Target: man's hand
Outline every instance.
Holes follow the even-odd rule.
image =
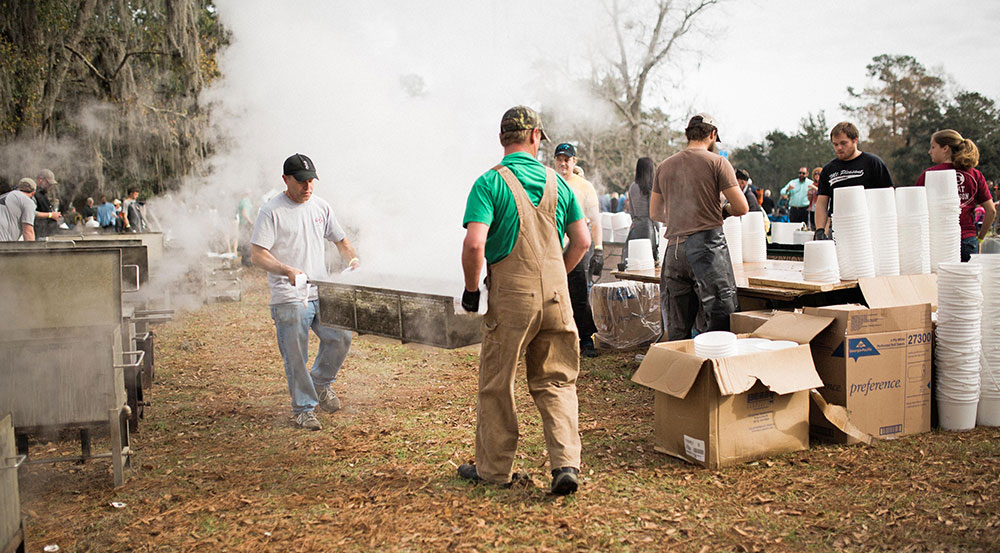
[[[831,237],[827,236],[824,228],[818,228],[814,234],[814,240],[829,240]]]
[[[477,312],[479,309],[480,297],[481,293],[478,289],[474,291],[463,290],[462,301],[462,307],[469,312]]]

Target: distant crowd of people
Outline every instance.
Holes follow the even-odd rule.
[[[146,225],[146,217],[144,203],[140,201],[138,187],[129,187],[124,201],[117,198],[109,201],[106,195],[100,196],[100,204],[96,205],[92,197],[87,197],[80,211],[70,202],[65,210],[60,209],[61,202],[53,191],[58,182],[52,170],[42,169],[34,179],[26,177],[19,180],[14,189],[0,196],[0,241],[34,241],[63,231],[84,232],[144,232]]]

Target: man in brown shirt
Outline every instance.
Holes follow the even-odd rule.
[[[729,329],[729,315],[738,309],[734,275],[725,238],[722,232],[723,215],[742,216],[748,212],[748,203],[737,183],[735,172],[729,161],[712,151],[719,138],[716,122],[709,114],[700,113],[691,119],[685,131],[688,144],[684,150],[668,158],[657,167],[650,199],[650,218],[665,224],[665,236],[668,242],[661,269],[660,296],[661,316],[667,340],[690,339],[693,327],[699,332]],[[727,203],[720,202],[720,194],[725,197]]]

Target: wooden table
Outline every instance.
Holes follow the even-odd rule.
[[[856,281],[842,281],[838,283],[821,286],[808,286],[802,282],[802,262],[782,260],[768,260],[762,263],[745,263],[734,268],[741,310],[829,305],[843,303],[864,303]],[[631,280],[657,284],[661,281],[659,268],[639,271],[612,271],[611,275],[621,280]],[[770,281],[785,281],[785,285],[773,285]],[[763,285],[761,281],[769,281]]]

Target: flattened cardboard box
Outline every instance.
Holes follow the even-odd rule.
[[[654,435],[657,450],[695,464],[714,469],[776,454],[807,449],[809,444],[809,389],[823,385],[813,364],[808,342],[831,323],[831,318],[780,312],[756,330],[751,336],[796,341],[799,346],[782,350],[711,359],[695,356],[693,340],[660,343],[652,345],[631,380],[655,390],[654,411]]]
[[[864,432],[883,439],[930,431],[932,337],[930,296],[937,294],[933,274],[905,277],[882,277],[862,280],[861,289],[872,308],[858,305],[843,305],[804,309],[809,314],[833,317],[835,322],[812,341],[815,365],[825,385],[819,391],[828,403],[844,406],[852,423]],[[814,408],[811,417],[811,433],[814,438],[839,443],[857,442],[834,427]],[[898,302],[921,302],[927,302],[897,306]]]

